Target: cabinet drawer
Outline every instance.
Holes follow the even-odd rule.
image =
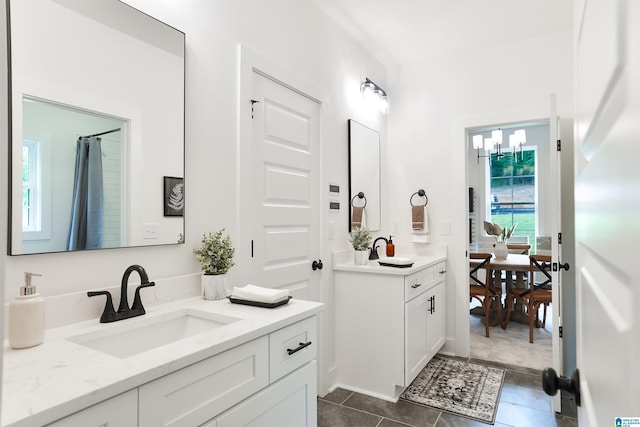
[[[316,315],[286,327],[274,332],[269,335],[270,369],[270,382],[272,383],[280,378],[311,360],[315,359],[317,354],[317,326]]]
[[[200,425],[261,389],[268,385],[268,364],[269,342],[266,336],[239,346],[139,387],[139,427],[146,427]]]
[[[429,287],[436,282],[437,272],[437,266],[435,265],[405,277],[405,302],[410,301],[410,300],[426,291]]]
[[[89,427],[93,426],[98,427],[110,426],[127,427],[136,427],[138,424],[137,420],[138,416],[138,399],[137,390],[131,390],[83,410],[46,426],[49,427],[76,427],[78,426]]]

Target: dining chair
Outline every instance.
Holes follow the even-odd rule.
[[[483,260],[476,265],[470,265],[470,303],[473,298],[480,302],[485,319],[486,338],[490,336],[489,332],[490,322],[490,314],[492,302],[496,300],[496,307],[498,308],[499,322],[502,328],[504,329],[502,310],[502,288],[497,288],[492,286],[493,281],[490,261],[492,257],[492,253],[469,253],[470,260]]]
[[[552,292],[551,288],[552,284],[550,271],[551,267],[551,256],[547,255],[537,255],[529,255],[529,274],[528,287],[524,288],[512,288],[507,291],[507,313],[504,328],[508,326],[515,302],[518,301],[527,307],[527,312],[530,332],[529,337],[529,342],[533,344],[533,333],[534,325],[538,328],[539,320],[538,312],[541,305],[544,307],[542,324],[543,328],[546,324],[547,307],[552,301]],[[534,281],[536,276],[544,278],[538,282]]]

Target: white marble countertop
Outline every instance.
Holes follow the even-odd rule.
[[[228,300],[206,301],[198,297],[150,307],[144,316],[106,324],[99,323],[98,319],[47,330],[43,344],[28,349],[14,350],[4,340],[4,362],[2,400],[2,426],[41,426],[187,366],[264,335],[320,312],[322,308],[321,303],[292,299],[288,304],[272,309],[231,304]],[[157,316],[166,316],[171,312],[184,309],[198,310],[240,319],[225,326],[126,358],[118,358],[70,341],[66,338],[97,331],[102,331],[119,326],[127,322],[133,325],[137,320]]]
[[[343,271],[373,274],[402,275],[402,276],[409,275],[429,267],[442,261],[446,260],[446,254],[433,255],[411,256],[400,256],[403,258],[411,258],[414,262],[411,267],[395,267],[383,266],[379,264],[378,260],[370,261],[365,265],[357,265],[352,261],[335,264],[333,267],[334,271]]]

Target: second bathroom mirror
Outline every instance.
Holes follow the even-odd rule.
[[[378,132],[350,118],[348,122],[349,146],[349,232],[352,229],[354,206],[361,207],[366,202],[362,215],[362,225],[372,231],[379,231],[381,227],[380,167],[380,136]],[[358,196],[359,192],[365,196],[361,200]]]

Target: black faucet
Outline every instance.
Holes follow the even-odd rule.
[[[379,256],[377,252],[377,242],[380,240],[384,240],[388,245],[388,240],[384,237],[379,237],[374,240],[369,258],[369,260],[375,260],[379,259]]]
[[[144,268],[139,265],[132,265],[125,270],[121,284],[121,295],[119,307],[117,313],[114,309],[112,301],[112,297],[109,291],[91,291],[86,294],[90,297],[101,295],[106,295],[107,298],[104,310],[100,318],[100,323],[107,323],[125,319],[138,316],[145,314],[145,310],[142,304],[140,294],[140,289],[146,287],[155,286],[155,282],[149,282],[147,274]],[[141,284],[136,288],[133,305],[129,307],[127,295],[128,280],[130,275],[133,271],[137,272],[141,280]]]

